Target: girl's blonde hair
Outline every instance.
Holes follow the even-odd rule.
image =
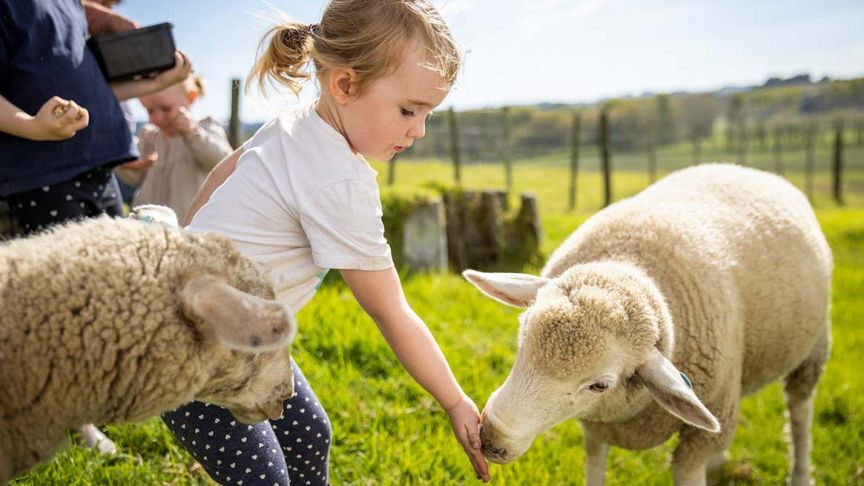
[[[266,85],[268,81],[287,87],[297,96],[301,92],[303,81],[310,79],[308,68],[311,59],[320,80],[330,70],[337,68],[352,68],[357,74],[356,94],[360,93],[373,81],[395,71],[406,49],[414,38],[422,40],[433,61],[428,66],[441,74],[448,86],[452,86],[455,81],[460,62],[458,48],[445,22],[435,7],[428,0],[332,0],[326,8],[319,24],[308,25],[295,21],[285,21],[269,30],[259,45],[259,56],[247,78],[247,93],[251,82],[256,82],[262,94],[266,96]]]

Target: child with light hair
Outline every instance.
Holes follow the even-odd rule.
[[[475,403],[463,392],[433,336],[407,302],[385,238],[377,175],[365,158],[387,161],[425,135],[426,116],[444,100],[455,80],[460,61],[457,45],[439,12],[427,0],[331,0],[318,24],[288,21],[271,29],[262,44],[262,52],[248,77],[262,87],[274,82],[298,94],[313,70],[321,95],[311,103],[300,105],[265,124],[247,143],[215,167],[187,216],[189,232],[217,232],[231,239],[241,252],[270,269],[277,296],[298,312],[312,297],[329,269],[338,269],[361,307],[369,314],[405,369],[446,410],[455,436],[471,462],[477,479],[489,477],[479,438],[480,417]],[[282,416],[250,427],[239,423],[226,411],[203,403],[190,403],[163,417],[170,430],[216,480],[223,484],[290,484],[327,485],[331,428],[327,416],[295,362],[294,374],[297,396],[286,401]]]
[[[128,184],[137,188],[131,207],[147,204],[165,205],[171,208],[179,215],[186,214],[196,194],[215,165],[232,151],[225,131],[219,123],[209,117],[197,119],[191,114],[191,107],[198,98],[204,95],[205,86],[202,76],[190,75],[184,81],[169,88],[140,98],[140,102],[146,108],[150,123],[142,128],[138,135],[138,147],[141,157],[138,161],[123,165],[117,169],[118,176]]]

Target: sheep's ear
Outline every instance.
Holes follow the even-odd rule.
[[[642,379],[654,399],[666,410],[690,425],[715,433],[720,432],[721,428],[718,421],[693,392],[688,379],[665,357],[654,347],[647,362],[638,368],[637,373]]]
[[[486,273],[468,269],[463,272],[463,276],[485,294],[494,299],[509,305],[520,307],[528,307],[535,297],[538,290],[551,280],[545,278],[526,274],[508,273]]]
[[[296,330],[296,322],[293,313],[286,305],[276,301],[264,299],[242,292],[213,276],[201,276],[188,279],[178,293],[186,317],[200,324],[201,333],[214,336],[226,346],[231,349],[253,352],[265,352],[282,348],[292,343]]]
[[[147,223],[159,223],[172,228],[179,228],[178,220],[176,215],[172,209],[166,206],[150,204],[146,204],[137,206],[130,211],[129,218]]]

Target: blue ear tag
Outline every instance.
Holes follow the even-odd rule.
[[[693,388],[692,384],[688,377],[682,372],[679,371],[680,376],[690,389],[692,390]]]
[[[149,223],[153,221],[153,220],[152,216],[146,215],[141,218],[141,221],[145,223]]]

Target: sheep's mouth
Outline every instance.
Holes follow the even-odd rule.
[[[232,414],[236,418],[241,422],[248,425],[256,424],[264,421],[268,419],[267,414],[257,405],[254,409],[230,410]]]
[[[295,389],[291,386],[288,391],[280,394],[274,398],[263,403],[258,403],[256,406],[258,412],[271,420],[278,420],[282,418],[284,411],[284,406],[285,402],[296,395]]]
[[[263,414],[266,419],[273,420],[278,420],[282,418],[283,414],[283,401],[279,401],[263,406],[259,405],[257,406],[259,413]]]

